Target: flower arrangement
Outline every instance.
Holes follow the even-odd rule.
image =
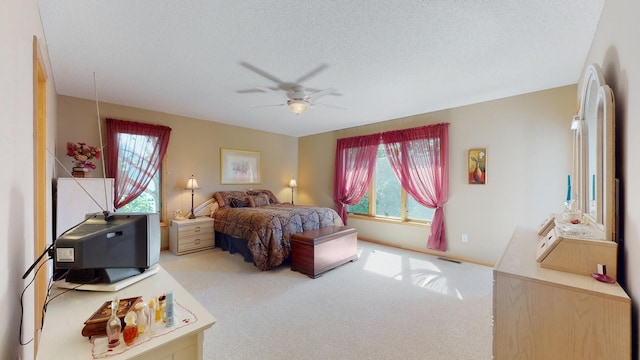
[[[67,142],[67,155],[73,159],[75,167],[82,168],[95,169],[96,165],[89,160],[100,158],[100,149],[96,147],[85,144],[87,143],[80,142],[76,143],[72,142]]]

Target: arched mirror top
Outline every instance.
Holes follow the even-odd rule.
[[[598,89],[605,84],[603,72],[598,64],[590,64],[583,75],[581,98],[580,117],[585,120],[589,117],[595,117]]]
[[[614,184],[614,137],[613,133],[614,113],[614,104],[613,95],[610,87],[606,85],[601,68],[596,63],[587,67],[583,78],[579,116],[581,124],[574,135],[580,145],[573,150],[579,152],[573,156],[577,162],[574,166],[578,205],[586,218],[603,231],[606,239],[613,240],[615,211],[613,206],[615,193]]]
[[[597,64],[592,64],[586,69],[583,81],[583,89],[581,97],[581,109],[580,114],[583,121],[583,131],[582,138],[584,143],[583,150],[587,152],[584,157],[582,180],[583,178],[582,195],[579,203],[582,210],[591,220],[597,224],[603,224],[601,213],[598,209],[598,199],[597,195],[598,189],[595,187],[601,183],[597,181],[598,165],[598,118],[597,114],[598,102],[597,96],[600,88],[605,85],[603,73]]]
[[[604,85],[598,90],[596,114],[597,124],[597,148],[596,152],[597,156],[596,162],[597,170],[594,183],[596,184],[590,192],[592,199],[597,204],[595,216],[596,223],[602,225],[606,238],[612,240],[617,240],[617,232],[615,222],[616,216],[615,197],[617,192],[615,184],[615,138],[614,134],[615,102],[612,90],[608,85]]]

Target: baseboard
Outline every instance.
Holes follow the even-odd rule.
[[[362,237],[358,235],[358,240],[360,240],[378,244],[395,248],[411,251],[422,253],[456,261],[476,264],[493,268],[495,264],[468,258],[456,256],[449,255],[442,252],[425,249],[418,249],[404,246],[393,243],[372,239]]]

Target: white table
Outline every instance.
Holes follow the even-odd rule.
[[[52,300],[48,305],[37,354],[38,360],[53,359],[92,359],[92,345],[88,338],[82,336],[81,332],[85,321],[106,301],[112,300],[116,294],[120,299],[141,296],[145,301],[168,291],[173,291],[175,301],[192,314],[197,319],[185,326],[176,327],[173,331],[160,335],[130,347],[122,354],[106,357],[106,359],[203,359],[203,347],[204,331],[212,327],[217,320],[174,279],[161,266],[157,273],[149,277],[116,292],[84,291],[72,290]],[[53,287],[51,294],[52,298],[66,290]]]

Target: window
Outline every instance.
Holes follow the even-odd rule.
[[[409,129],[397,130],[362,136],[338,139],[336,147],[336,154],[333,197],[336,204],[338,213],[346,225],[348,212],[357,213],[380,217],[398,214],[401,221],[412,220],[430,221],[431,230],[427,242],[427,248],[442,251],[446,251],[446,240],[444,206],[448,200],[449,167],[448,136],[448,122]],[[391,168],[404,190],[394,191],[397,186],[387,176],[384,168],[376,169],[376,164],[386,157],[389,161]],[[403,192],[407,191],[421,203],[437,208],[430,212],[420,207]],[[380,143],[384,146],[384,152],[380,151]]]
[[[137,178],[141,170],[133,164],[137,164],[141,162],[141,158],[149,158],[152,154],[153,143],[147,136],[119,133],[117,137],[119,143],[122,147],[122,157],[118,156],[118,166],[120,169],[131,168],[135,169],[130,176]],[[160,213],[161,207],[161,195],[160,186],[162,166],[155,174],[143,192],[130,202],[117,210],[117,212],[147,212]]]
[[[395,176],[383,145],[378,146],[375,170],[367,193],[359,203],[348,207],[348,213],[367,215],[383,218],[394,219],[404,221],[432,221],[435,210],[423,206],[406,193]],[[370,199],[375,199],[371,203]]]
[[[150,212],[162,215],[161,187],[162,181],[162,166],[168,143],[171,129],[164,126],[139,123],[107,118],[107,136],[108,140],[107,157],[107,168],[109,176],[114,177],[116,186],[114,206],[117,212]]]
[[[128,204],[117,210],[117,212],[152,212],[160,214],[162,204],[160,186],[160,174],[162,170],[161,168],[152,179],[152,180],[142,194],[141,194]]]

